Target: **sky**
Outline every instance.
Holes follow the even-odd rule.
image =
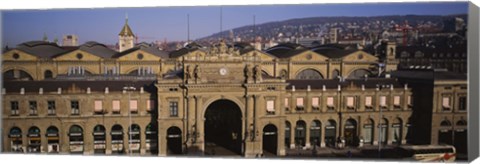
[[[77,9],[31,10],[2,10],[2,44],[11,47],[24,42],[34,40],[41,40],[45,33],[51,42],[55,37],[61,41],[63,35],[74,34],[79,36],[79,42],[95,41],[106,44],[114,44],[118,42],[118,34],[123,26],[127,15],[129,25],[141,41],[150,42],[154,40],[161,40],[174,41],[187,40],[187,15],[189,15],[190,25],[190,39],[198,39],[220,31],[220,16],[222,16],[222,29],[227,30],[253,24],[253,18],[255,14],[257,24],[269,22],[286,20],[295,18],[341,16],[369,16],[402,15],[412,14],[417,15],[441,15],[464,14],[468,13],[468,2],[434,3],[380,3],[358,4],[326,4],[304,5],[276,5],[236,6],[160,7],[138,8],[111,8]]]

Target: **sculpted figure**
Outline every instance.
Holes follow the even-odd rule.
[[[261,75],[261,71],[258,65],[256,65],[253,69],[253,73],[254,79],[257,80],[255,81],[260,80]]]
[[[247,82],[250,76],[251,78],[251,72],[249,66],[250,65],[246,65],[244,69],[245,82],[246,80]]]
[[[199,79],[200,77],[200,70],[199,65],[196,65],[194,69],[194,77],[195,79]]]
[[[188,65],[185,70],[185,80],[189,81],[187,80],[191,79],[192,75],[191,72],[192,74],[190,65]]]

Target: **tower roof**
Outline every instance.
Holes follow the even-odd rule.
[[[128,18],[126,18],[125,24],[119,34],[121,36],[134,36],[134,35],[131,29],[128,24]]]

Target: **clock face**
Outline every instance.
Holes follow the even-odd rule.
[[[221,68],[219,71],[220,74],[222,75],[226,75],[227,73],[227,69],[225,68]]]

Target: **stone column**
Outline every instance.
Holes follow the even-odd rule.
[[[41,130],[40,136],[41,140],[41,152],[44,153],[48,153],[48,142],[46,134],[46,127],[45,130]]]
[[[290,149],[294,149],[295,147],[295,124],[293,123],[291,123],[291,127],[290,132],[291,133],[290,136]]]
[[[93,134],[91,133],[93,128],[94,127],[91,127],[87,124],[83,124],[85,125],[83,131],[84,150],[84,154],[91,155],[89,154],[93,154]]]
[[[129,129],[129,125],[127,126],[122,125],[123,127],[123,149],[125,153],[125,154],[129,154],[130,153],[129,140],[129,135],[128,131]]]
[[[70,129],[69,125],[68,125],[63,122],[61,122],[61,129],[59,131],[60,138],[59,142],[60,146],[60,152],[63,153],[69,153],[69,127]],[[24,140],[24,143],[26,143],[26,140]],[[23,138],[25,138],[24,136]]]
[[[320,139],[321,143],[320,141],[320,147],[325,147],[325,127],[324,129],[325,126],[322,127],[321,125],[320,129],[321,133]],[[326,125],[326,122],[324,122],[322,123]]]
[[[112,144],[111,129],[111,125],[108,124],[103,126],[105,126],[105,152],[108,156],[108,154],[112,154]]]
[[[310,134],[311,136],[310,131],[310,126],[308,122],[307,121],[305,128],[305,138],[306,136],[305,143],[306,141],[305,146],[308,150],[311,146],[310,139]]]
[[[140,128],[140,153],[141,155],[145,155],[146,151],[146,129],[144,128]],[[141,127],[146,127],[146,125],[145,125]]]
[[[196,143],[199,149],[199,151],[203,151],[205,150],[204,145],[204,128],[203,124],[204,120],[203,113],[203,105],[202,96],[196,95],[194,96],[195,100],[195,110],[194,108],[195,114],[195,121],[197,133]]]

